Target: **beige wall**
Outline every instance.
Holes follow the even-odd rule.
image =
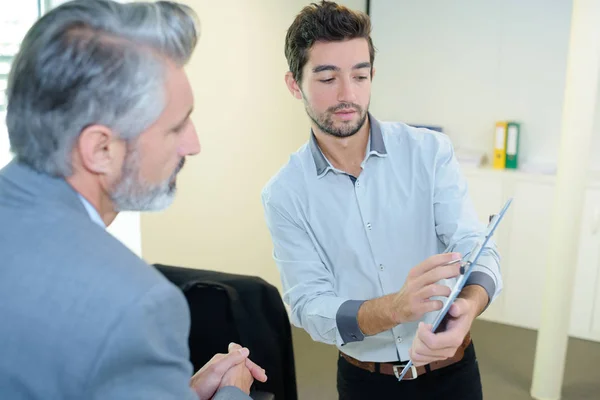
[[[202,146],[201,154],[189,159],[178,180],[179,191],[175,203],[168,211],[155,214],[143,214],[141,221],[143,257],[150,262],[257,275],[280,287],[278,271],[272,259],[272,244],[264,221],[260,193],[266,182],[287,160],[290,154],[307,140],[309,125],[301,102],[293,99],[286,89],[283,78],[287,68],[283,52],[285,32],[297,12],[310,1],[292,0],[239,0],[229,1],[187,0],[201,18],[201,37],[195,55],[188,68],[196,99],[194,118]],[[364,9],[364,0],[343,1],[350,7]]]

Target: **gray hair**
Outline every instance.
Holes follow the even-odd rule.
[[[99,124],[109,127],[125,140],[133,140],[158,119],[165,106],[165,95],[164,91],[166,58],[181,67],[188,62],[197,42],[197,17],[189,7],[168,1],[120,4],[111,0],[75,0],[53,9],[34,24],[25,37],[10,71],[7,90],[7,123],[11,149],[18,161],[25,163],[40,172],[65,177],[72,174],[71,152],[81,132],[90,125]]]

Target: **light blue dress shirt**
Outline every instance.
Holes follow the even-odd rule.
[[[80,194],[78,192],[78,195],[85,208],[89,215],[92,221],[94,222],[106,230],[106,226],[104,222],[98,212],[92,204]]]
[[[428,257],[446,251],[467,253],[482,236],[486,227],[478,218],[468,194],[467,185],[456,160],[451,142],[444,134],[399,123],[379,122],[369,114],[371,130],[360,177],[353,177],[333,167],[320,150],[314,135],[264,187],[262,198],[267,223],[274,245],[273,255],[281,275],[285,301],[291,308],[291,319],[293,324],[306,330],[314,340],[335,345],[346,354],[363,361],[387,362],[409,360],[408,352],[414,337],[418,322],[402,324],[373,336],[364,336],[358,328],[357,311],[363,301],[400,291],[410,270]],[[502,288],[498,254],[494,242],[490,241],[467,283],[484,286],[492,302]],[[432,323],[436,313],[428,313],[421,320]],[[453,286],[455,278],[440,283]]]

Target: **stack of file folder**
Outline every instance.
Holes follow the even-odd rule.
[[[494,148],[492,165],[494,169],[518,169],[519,150],[520,124],[513,121],[500,121],[496,123],[494,137]]]

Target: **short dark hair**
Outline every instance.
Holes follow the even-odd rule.
[[[362,12],[349,9],[334,2],[324,0],[319,4],[313,3],[303,8],[287,31],[285,46],[285,54],[289,68],[295,80],[300,83],[302,76],[302,70],[308,59],[308,53],[313,44],[320,41],[326,42],[337,41],[359,38],[363,38],[367,40],[369,48],[371,69],[373,66],[375,51],[371,37],[371,24],[369,16]]]

